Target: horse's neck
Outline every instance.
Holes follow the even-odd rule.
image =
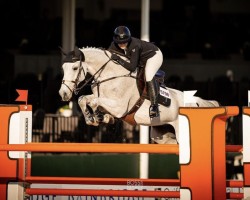
[[[103,65],[104,63],[108,61],[109,58],[106,56],[103,50],[95,48],[83,48],[85,49],[81,49],[85,56],[85,61],[88,65],[88,72],[92,75],[96,73]]]
[[[110,59],[111,55],[112,54],[108,51],[105,52],[104,50],[95,48],[87,48],[82,50],[85,56],[85,62],[88,63],[89,68],[88,70],[92,75],[96,73],[100,68],[105,66],[105,74],[107,74],[109,76],[118,76],[130,73],[124,68],[120,65],[111,61]]]
[[[108,60],[108,57],[106,56],[104,51],[100,49],[94,48],[85,48],[87,49],[82,49],[83,52],[85,56],[85,62],[90,63],[96,64],[97,65],[104,61],[104,60]]]
[[[134,106],[136,102],[139,98],[139,92],[137,88],[136,81],[135,77],[137,72],[133,73],[131,78],[127,76],[130,72],[120,65],[112,61],[108,62],[110,59],[110,52],[107,51],[108,57],[105,52],[99,49],[84,49],[83,52],[85,56],[85,61],[88,65],[88,70],[91,75],[95,74],[102,66],[106,67],[98,73],[95,77],[106,86],[100,90],[100,95],[105,94],[109,94],[108,98],[113,98],[114,102],[119,98],[126,108],[127,105],[127,110],[130,110]],[[94,87],[93,93],[97,93],[97,89],[98,88]],[[99,90],[98,93],[99,96]]]

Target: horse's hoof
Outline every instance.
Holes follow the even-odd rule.
[[[85,120],[87,125],[91,125],[95,123],[95,120],[93,116],[91,115],[89,115],[85,117]]]
[[[94,116],[96,117],[96,121],[99,123],[103,122],[104,118],[103,115],[96,115],[98,116]]]
[[[96,121],[99,123],[103,122],[104,118],[104,114],[100,111],[98,110],[97,109],[94,113]]]
[[[108,124],[115,124],[115,118],[110,116],[111,115],[105,114],[102,122]]]

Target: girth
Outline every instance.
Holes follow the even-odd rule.
[[[143,103],[146,97],[143,94],[138,100],[134,106],[132,108],[127,115],[121,118],[121,119],[125,121],[131,125],[135,126],[136,124],[137,126],[136,120],[135,122],[134,116],[137,111]]]
[[[132,108],[128,113],[127,115],[121,118],[121,119],[134,126],[137,125],[137,124],[134,118],[135,114],[140,107],[143,103],[145,99],[149,99],[146,89],[146,84],[144,80],[144,68],[142,67],[143,68],[139,68],[139,72],[137,78],[137,86],[139,90],[140,96],[140,97]],[[158,71],[155,76],[156,80],[159,84],[159,88],[160,86],[164,88],[165,88],[164,81],[165,72],[158,70]],[[160,103],[165,106],[170,106],[171,102],[171,99],[159,95],[158,97],[159,103]]]
[[[128,113],[128,114],[121,118],[121,119],[134,126],[137,125],[136,120],[135,122],[134,116],[137,111],[143,103],[146,98],[147,94],[145,85],[144,76],[144,67],[139,67],[139,70],[137,78],[137,86],[139,91],[140,97],[132,108]]]

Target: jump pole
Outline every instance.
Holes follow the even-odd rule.
[[[53,195],[74,196],[107,196],[107,193],[105,190],[90,190],[70,189],[27,189],[26,192],[31,195]],[[112,190],[108,192],[110,196],[122,197],[126,196],[127,197],[157,197],[176,198],[180,198],[180,193],[175,191],[140,191]],[[241,199],[243,198],[243,194],[241,193],[227,193],[226,196],[227,199]]]
[[[0,151],[16,151],[39,152],[45,152],[43,153],[55,152],[76,153],[74,152],[83,153],[139,153],[144,152],[142,153],[165,154],[178,154],[180,153],[179,149],[179,145],[175,144],[129,144],[95,143],[97,144],[91,143],[28,143],[26,144],[2,144],[0,147]],[[242,146],[240,145],[227,145],[224,151],[231,152],[241,152]]]

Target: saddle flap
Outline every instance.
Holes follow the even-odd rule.
[[[166,106],[170,106],[171,102],[170,92],[169,91],[165,85],[160,85],[159,89],[158,102],[158,103],[163,105]]]
[[[158,103],[163,105],[166,106],[170,106],[171,102],[171,99],[170,94],[167,88],[164,84],[164,82],[165,72],[161,70],[158,70],[154,77],[156,80],[159,86],[158,94]],[[148,99],[149,101],[149,97],[147,93],[145,79],[145,74],[144,67],[140,67],[139,70],[137,78],[137,85],[141,98]]]

